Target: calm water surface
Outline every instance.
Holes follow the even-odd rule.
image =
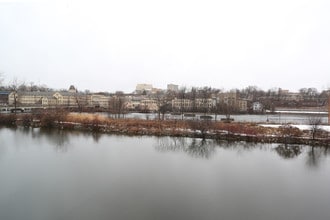
[[[265,122],[274,123],[282,123],[305,124],[310,124],[310,118],[317,117],[321,119],[322,123],[327,124],[328,120],[327,115],[319,115],[315,114],[311,115],[305,114],[306,115],[300,114],[285,114],[281,113],[281,114],[239,114],[229,116],[235,120],[233,121],[240,122],[246,122],[267,123]],[[158,119],[158,114],[154,113],[128,113],[121,117],[129,118],[148,119]],[[174,119],[181,120],[183,116],[179,115],[175,115],[167,114],[166,113],[165,118],[170,119]],[[202,114],[196,114],[196,117],[184,117],[184,119],[198,119]],[[95,113],[98,114],[115,118],[115,116],[107,113]],[[225,115],[217,115],[217,120],[221,120],[221,118],[225,118]],[[215,120],[215,116],[212,114],[209,115]]]
[[[330,149],[295,146],[286,146],[274,144],[217,143],[213,141],[203,141],[199,139],[113,136],[114,135],[97,135],[82,133],[57,131],[47,132],[36,129],[14,129],[0,128],[0,219],[49,220],[73,219],[82,220],[113,219],[145,219],[174,219],[205,220],[226,219],[276,220],[280,219],[315,220],[330,220]]]

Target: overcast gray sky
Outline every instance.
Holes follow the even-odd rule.
[[[264,89],[279,87],[293,91],[303,87],[314,87],[320,90],[330,87],[330,0],[324,0],[222,0],[168,0],[164,1],[150,0],[43,0],[0,0],[0,70],[4,75],[7,83],[15,78],[28,83],[44,84],[53,88],[68,88],[72,83],[80,90],[89,89],[93,91],[134,91],[136,83],[148,83],[163,89],[169,83],[187,86],[208,86],[227,89],[245,87],[251,85]]]

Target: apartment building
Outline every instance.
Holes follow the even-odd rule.
[[[148,111],[150,111],[155,112],[153,111],[158,111],[158,108],[157,101],[153,99],[144,99],[142,100],[141,101],[140,106],[139,106],[141,110]]]
[[[33,92],[20,92],[22,91],[15,92],[11,92],[8,96],[8,105],[15,106],[13,105],[28,107],[28,106],[39,107],[54,107],[58,106],[71,108],[78,107],[95,107],[108,108],[109,102],[109,97],[102,94],[88,94],[78,93],[76,89],[72,85],[68,91],[52,92],[41,92],[37,91]]]
[[[238,105],[237,100],[238,102],[238,95],[236,91],[230,91],[232,92],[220,93],[219,95],[219,99],[220,103],[223,103],[229,106],[236,106]]]
[[[11,92],[4,91],[0,91],[0,106],[4,106],[8,104],[8,97],[10,93]]]
[[[167,86],[167,90],[170,91],[178,92],[179,90],[179,86],[174,84],[168,84]]]
[[[179,99],[175,98],[174,100],[173,98],[171,105],[172,103],[172,109],[175,111],[184,110],[188,111],[186,110],[191,110],[193,106],[193,104],[191,100],[189,99]]]
[[[109,106],[109,96],[106,96],[102,94],[88,94],[90,95],[86,95],[87,99],[87,105],[90,107],[98,107],[107,109]]]
[[[141,94],[145,92],[145,93],[149,93],[151,92],[153,88],[152,84],[137,84],[136,86],[136,90],[135,91],[137,94]]]
[[[79,95],[74,93],[68,92],[11,92],[8,97],[8,104],[11,105],[15,105],[30,106],[44,106],[42,107],[51,106],[61,106],[74,107],[78,106],[77,100]]]
[[[238,99],[237,104],[238,102],[238,108],[240,112],[247,112],[248,110],[248,101],[243,99]]]

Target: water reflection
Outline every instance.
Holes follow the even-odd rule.
[[[302,153],[301,148],[301,146],[293,145],[288,145],[284,144],[286,145],[279,145],[279,146],[275,148],[275,150],[279,156],[280,156],[285,159],[290,159],[294,158],[298,156]]]
[[[42,138],[46,138],[49,143],[54,146],[55,150],[61,152],[66,152],[69,150],[70,146],[70,135],[73,135],[69,133],[69,132],[61,130],[54,129],[48,130],[50,129],[38,129],[40,130],[36,130],[32,131],[32,137],[36,139]]]
[[[0,129],[0,175],[2,179],[0,190],[0,219],[147,219],[252,219],[256,220],[273,219],[290,219],[294,220],[313,219],[328,219],[330,211],[327,207],[330,201],[330,193],[327,189],[330,179],[329,150],[325,148],[304,146],[222,141],[186,138],[125,136],[86,133],[70,131],[29,129]],[[70,152],[63,154],[55,151]],[[314,169],[306,169],[307,166]]]
[[[319,147],[278,144],[270,144],[243,142],[232,142],[216,140],[187,138],[161,137],[157,138],[151,137],[144,137],[147,139],[151,138],[154,142],[154,148],[159,152],[181,152],[191,157],[195,158],[208,159],[213,158],[220,148],[233,151],[238,154],[242,154],[248,155],[249,152],[259,151],[271,152],[283,159],[288,160],[292,160],[301,159],[305,165],[310,168],[317,169],[324,166],[326,160],[330,153],[329,149],[325,147]],[[36,146],[43,146],[47,144],[53,147],[56,152],[61,152],[65,153],[75,146],[74,142],[79,138],[84,143],[87,139],[92,140],[96,144],[102,143],[101,138],[109,136],[101,133],[96,133],[76,131],[66,131],[54,129],[48,130],[49,129],[27,128],[2,128],[2,137],[4,141],[0,147],[0,157],[1,157],[8,152],[9,147],[13,146],[17,148],[22,147],[29,146],[30,139],[33,139]],[[11,132],[13,137],[12,142],[8,137]],[[122,136],[125,140],[133,137]]]
[[[256,150],[263,151],[274,152],[282,158],[286,160],[293,160],[299,158],[300,155],[306,156],[306,162],[307,166],[313,168],[317,168],[321,165],[323,160],[330,155],[330,150],[327,149],[329,148],[321,147],[301,146],[297,145],[288,145],[282,144],[278,145],[274,144],[266,144],[243,142],[234,142],[210,140],[183,138],[162,137],[157,139],[157,143],[155,145],[155,149],[159,152],[183,152],[192,157],[197,158],[209,159],[215,155],[217,147],[229,150],[233,150],[239,154],[242,154]]]
[[[278,145],[275,149],[274,147],[275,152],[280,156],[285,159],[292,159],[296,158],[302,154],[304,154],[306,158],[306,165],[310,168],[319,168],[322,163],[322,161],[326,159],[329,156],[330,152],[327,147],[318,147],[308,146],[288,145]]]
[[[157,151],[162,152],[183,152],[195,158],[201,158],[208,159],[212,157],[212,156],[215,152],[215,142],[212,140],[199,139],[181,138],[172,138],[169,137],[165,138],[159,138],[157,143],[155,147]]]
[[[92,135],[93,139],[95,143],[98,143],[102,135],[101,133],[97,132],[93,132]]]
[[[311,168],[319,168],[323,160],[327,158],[325,157],[328,157],[330,153],[327,147],[309,147],[309,150],[306,155],[306,164]]]
[[[258,143],[252,142],[248,142],[240,141],[242,142],[237,142],[222,140],[214,140],[215,144],[219,147],[226,149],[229,149],[237,151],[238,153],[243,152],[251,151],[256,149],[263,150],[268,150],[268,148],[266,145]]]
[[[72,131],[56,129],[49,129],[33,128],[19,127],[14,128],[3,128],[10,132],[14,132],[17,140],[22,140],[31,138],[37,141],[41,147],[44,141],[53,146],[56,151],[63,152],[67,152],[72,145],[71,140],[77,137],[90,138],[96,143],[99,142],[103,134],[98,132],[92,132]]]
[[[21,127],[15,129],[19,134],[20,135],[26,136],[38,141],[40,146],[41,144],[42,146],[42,140],[46,140],[46,142],[53,146],[54,146],[55,150],[61,152],[67,152],[70,146],[70,139],[74,133],[75,132],[70,132],[61,130],[53,129],[28,128]]]
[[[238,153],[242,153],[253,150],[257,149],[264,150],[268,150],[268,148],[263,144],[254,143],[250,142],[233,142],[222,140],[201,139],[191,138],[185,138],[175,137],[177,138],[169,137],[162,137],[157,139],[157,142],[155,146],[156,150],[160,152],[182,152],[186,153],[191,156],[197,158],[201,158],[210,159],[216,152],[216,148],[222,148],[236,151]]]
[[[262,114],[252,115],[248,114],[236,115],[231,115],[231,117],[233,117],[235,121],[240,122],[250,122],[263,123],[267,121],[271,123],[283,123],[304,124],[308,124],[309,122],[308,115],[296,114],[285,114],[281,113],[283,114]],[[129,113],[122,116],[125,118],[146,119],[157,119],[158,117],[157,113]],[[177,115],[165,114],[165,118],[175,120],[175,119],[179,120],[181,119],[181,115]],[[116,116],[106,113],[96,113],[94,114],[110,117],[114,117]],[[326,115],[321,115],[321,119],[323,123],[327,123],[328,119]],[[218,115],[218,120],[226,116],[224,115]],[[197,113],[196,118],[198,118],[202,115],[198,114]]]

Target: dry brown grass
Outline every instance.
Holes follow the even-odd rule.
[[[184,135],[189,133],[188,129],[194,131],[200,130],[218,133],[222,131],[226,131],[233,134],[241,134],[255,136],[266,136],[270,135],[283,136],[301,136],[302,132],[297,129],[279,127],[281,128],[270,128],[258,126],[257,124],[251,123],[243,123],[235,122],[229,123],[209,121],[206,125],[208,127],[199,127],[199,123],[190,123],[193,121],[177,120],[165,120],[161,121],[157,120],[131,119],[115,119],[104,116],[86,113],[68,113],[60,120],[63,122],[68,122],[68,129],[74,126],[69,127],[70,123],[76,124],[81,124],[82,128],[89,129],[96,131],[100,130],[100,127],[106,128],[106,130],[110,132],[114,131],[118,132],[131,134],[144,133],[162,135]],[[6,116],[8,117],[1,117],[0,119],[1,124],[12,124],[16,121],[12,117]],[[52,124],[56,119],[52,117],[58,117],[57,115],[51,114],[44,114],[51,120]],[[204,123],[200,124],[204,126]]]
[[[97,119],[102,123],[106,123],[107,119],[105,116],[95,115],[87,113],[69,113],[66,118],[66,121],[70,122],[83,123],[87,122],[91,122],[96,119]]]
[[[97,124],[104,125],[117,130],[128,130],[134,133],[139,130],[145,129],[154,132],[160,132],[165,130],[169,130],[173,132],[180,133],[185,130],[189,129],[194,130],[198,130],[198,128],[188,121],[180,120],[166,120],[162,121],[156,120],[130,119],[118,119],[108,118],[105,116],[96,115],[85,113],[79,114],[75,113],[71,113],[67,115],[66,121],[70,122],[79,123],[87,125]],[[256,124],[250,123],[237,123],[209,122],[207,129],[209,131],[227,131],[233,133],[239,134],[254,135],[266,135],[280,133],[279,129],[273,128],[260,127]]]
[[[66,120],[68,122],[79,123],[88,126],[98,124],[107,126],[111,130],[126,130],[130,131],[134,133],[140,130],[144,129],[152,132],[153,133],[158,133],[162,131],[171,129],[171,131],[188,129],[189,125],[186,121],[176,120],[169,120],[163,121],[155,120],[133,119],[115,119],[104,116],[89,114],[88,113],[84,114],[71,113],[67,115]]]
[[[133,119],[116,119],[94,114],[82,113],[70,113],[62,112],[47,111],[36,114],[28,115],[0,115],[0,125],[15,125],[32,126],[31,121],[39,119],[41,127],[58,127],[62,129],[82,129],[95,132],[104,132],[125,134],[132,135],[157,135],[180,136],[216,138],[233,138],[233,140],[257,140],[262,141],[266,140],[271,141],[287,141],[287,139],[294,140],[301,139],[303,144],[304,138],[309,136],[308,131],[304,131],[285,125],[279,128],[269,127],[263,127],[253,123],[234,122],[230,123],[207,121],[175,120],[155,120]],[[329,133],[325,133],[322,137],[327,138]]]

